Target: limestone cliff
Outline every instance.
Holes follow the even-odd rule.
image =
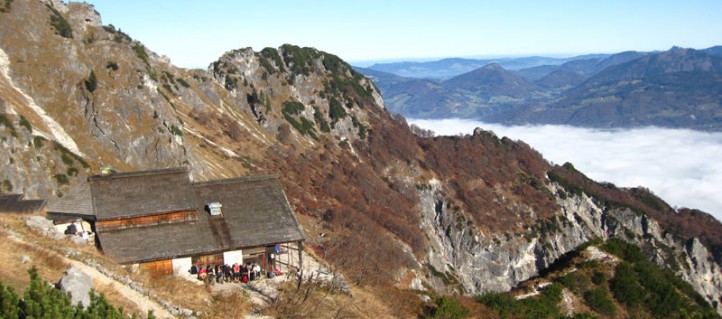
[[[560,208],[560,213],[553,223],[546,224],[544,230],[540,227],[523,237],[503,235],[486,236],[473,227],[458,227],[456,216],[446,208],[438,181],[431,181],[431,189],[423,190],[419,208],[423,211],[422,226],[432,236],[428,262],[438,272],[457,278],[459,284],[457,288],[463,292],[476,294],[488,291],[507,291],[521,282],[537,275],[542,272],[563,255],[569,253],[584,243],[597,239],[620,238],[641,246],[661,266],[670,267],[690,284],[716,308],[722,297],[722,273],[719,266],[712,257],[712,253],[696,238],[684,240],[662,230],[658,223],[627,208],[623,209],[599,205],[585,193],[557,198]],[[566,193],[565,189],[557,183],[549,182],[548,187],[552,193]],[[447,288],[437,279],[437,289]]]

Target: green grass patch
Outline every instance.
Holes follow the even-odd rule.
[[[145,64],[148,71],[152,70],[151,69],[149,58],[145,48],[142,44],[136,43],[135,43],[132,48],[136,54],[137,57],[142,60],[144,64]]]
[[[460,319],[465,317],[469,314],[469,310],[453,298],[444,296],[439,298],[435,300],[436,308],[431,309],[429,318],[450,319]]]
[[[44,146],[44,142],[48,141],[47,140],[41,136],[34,136],[33,139],[33,144],[36,149],[40,149]]]
[[[11,137],[12,136],[17,138],[17,132],[14,126],[8,117],[4,114],[0,114],[0,124],[4,126],[10,130]]]
[[[31,134],[32,132],[32,127],[29,121],[22,115],[20,115],[19,118],[19,124],[21,127],[25,127]]]
[[[558,318],[562,316],[557,305],[561,302],[561,297],[562,285],[555,283],[544,288],[539,296],[519,300],[515,300],[511,294],[505,293],[489,293],[477,296],[476,300],[499,313],[500,317],[505,318]]]
[[[5,0],[3,6],[0,7],[0,12],[4,13],[9,12],[10,12],[12,5],[13,0]]]
[[[190,84],[188,82],[181,78],[179,78],[178,77],[177,82],[183,86],[183,87],[188,88],[190,87]]]
[[[67,185],[69,184],[69,180],[67,175],[60,173],[56,174],[53,177],[59,185]]]
[[[171,125],[170,128],[170,132],[174,135],[179,136],[183,136],[183,134],[182,129],[174,125]]]
[[[96,90],[97,86],[97,79],[93,69],[91,71],[88,78],[84,82],[85,86],[88,90],[88,91],[92,93]]]
[[[303,48],[293,45],[285,44],[281,47],[283,53],[282,55],[284,63],[296,74],[310,75],[311,65],[312,60],[316,55],[314,49],[308,48]]]
[[[348,114],[343,106],[337,99],[332,97],[329,101],[329,116],[331,119],[332,126],[340,120],[348,116]]]
[[[323,114],[319,108],[315,106],[313,106],[314,112],[314,118],[315,122],[319,125],[320,130],[323,132],[330,132],[330,127]]]
[[[69,150],[61,144],[56,141],[53,141],[54,147],[57,150],[61,152],[61,160],[68,165],[72,165],[72,162],[73,159],[79,162],[84,169],[90,168],[90,166],[83,158]],[[71,164],[68,164],[69,161]]]
[[[117,71],[119,69],[119,65],[114,61],[108,61],[105,67],[108,69],[112,69],[110,70]]]
[[[66,38],[73,39],[73,33],[72,28],[66,19],[61,15],[59,11],[58,11],[50,5],[46,4],[46,6],[52,13],[50,17],[50,23],[56,31],[56,34]]]
[[[284,101],[282,105],[282,111],[284,114],[293,115],[299,115],[304,111],[305,107],[302,103],[295,101]]]

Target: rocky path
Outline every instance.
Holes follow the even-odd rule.
[[[62,259],[70,265],[79,269],[92,278],[95,283],[102,283],[113,287],[116,291],[127,299],[135,303],[144,316],[148,311],[152,311],[156,317],[162,319],[171,318],[175,318],[172,314],[159,304],[127,286],[127,285],[107,276],[96,269],[81,262],[76,260],[70,259],[65,256],[54,251],[39,247],[39,248]],[[10,234],[8,238],[19,243],[23,244],[34,245],[25,241],[17,236]]]
[[[132,289],[126,285],[111,278],[100,272],[94,268],[78,261],[66,258],[66,262],[79,269],[91,277],[95,283],[101,283],[112,286],[115,290],[129,300],[135,303],[138,308],[145,314],[152,310],[154,314],[157,318],[165,319],[166,318],[175,318],[171,313],[154,301]]]

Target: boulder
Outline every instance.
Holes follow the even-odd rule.
[[[72,267],[66,271],[64,276],[60,280],[57,285],[58,288],[70,295],[72,304],[76,304],[80,303],[84,307],[90,306],[90,296],[89,294],[93,286],[92,278],[87,274],[83,272],[80,269]]]
[[[26,216],[23,218],[26,225],[30,228],[42,234],[55,240],[60,240],[65,238],[65,235],[57,230],[54,226],[52,221],[42,216]]]
[[[339,273],[335,273],[332,282],[332,288],[337,289],[344,294],[352,297],[352,293],[350,288],[343,274]]]

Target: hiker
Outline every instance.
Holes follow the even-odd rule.
[[[204,281],[206,281],[205,280],[207,276],[206,267],[203,266],[202,265],[198,271],[198,279]]]
[[[225,280],[228,282],[232,282],[233,281],[233,277],[231,266],[227,264],[226,263],[223,267],[224,275]]]
[[[261,273],[261,269],[259,265],[254,263],[253,267],[253,271],[255,275],[255,279],[257,280],[260,279]]]
[[[247,271],[249,274],[249,279],[250,281],[254,281],[256,279],[254,270],[253,269],[253,265],[255,264],[248,263],[247,266]]]
[[[241,268],[239,264],[238,263],[234,263],[232,272],[233,270],[234,281],[236,282],[240,281],[241,277]]]
[[[206,279],[207,279],[206,283],[213,283],[214,279],[214,275],[213,268],[210,264],[206,267],[206,275],[207,273]]]
[[[219,264],[215,265],[214,270],[216,279],[216,283],[224,283],[224,280],[223,265],[217,265]]]
[[[250,264],[250,263],[248,264],[243,264],[241,268],[241,270],[242,282],[247,283],[250,279],[250,275],[248,267]]]

